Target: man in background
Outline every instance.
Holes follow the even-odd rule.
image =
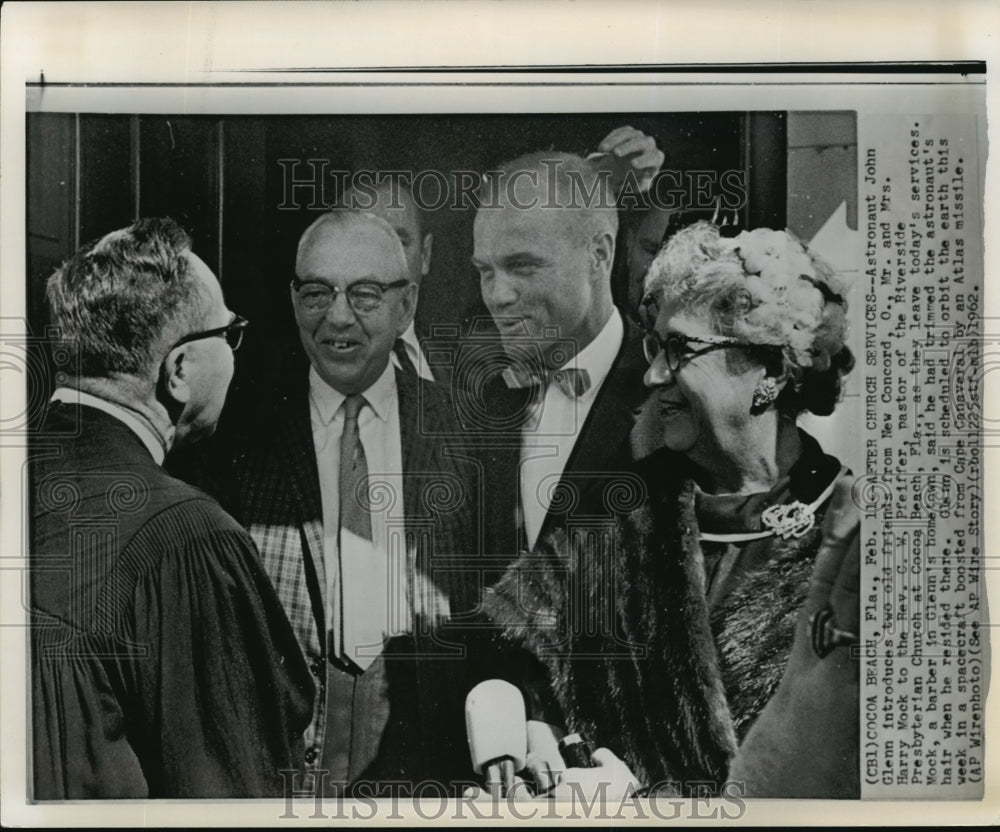
[[[418,291],[430,271],[434,235],[426,226],[426,217],[414,198],[407,183],[396,180],[383,180],[368,190],[349,189],[344,197],[343,206],[371,213],[387,222],[395,232],[403,249],[408,279]],[[413,318],[393,346],[393,361],[396,366],[425,380],[446,383],[450,381],[449,366],[439,366],[432,369],[419,342],[428,334],[422,331],[418,338],[416,311]]]

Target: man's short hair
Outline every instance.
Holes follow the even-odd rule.
[[[581,229],[588,239],[603,233],[610,233],[614,238],[618,228],[618,216],[610,173],[594,162],[574,154],[555,151],[538,151],[518,157],[485,174],[478,193],[482,211],[501,204],[510,205],[512,196],[522,205],[526,200],[522,188],[537,186],[535,195],[529,200],[544,208],[548,206],[554,210],[572,211],[579,220]]]
[[[312,243],[317,234],[324,229],[347,229],[355,227],[359,224],[369,224],[387,235],[397,253],[402,277],[408,276],[408,270],[405,253],[398,235],[391,225],[383,219],[371,213],[347,207],[337,207],[323,214],[312,223],[302,235],[297,246],[296,271],[304,253]]]
[[[381,201],[382,196],[395,194],[399,199],[400,210],[406,210],[403,194],[408,195],[410,210],[415,218],[419,237],[418,243],[422,241],[425,235],[431,231],[430,224],[431,215],[414,194],[412,186],[412,177],[408,175],[391,179],[381,177],[377,171],[373,173],[371,182],[366,182],[363,188],[356,185],[349,186],[333,209],[351,209],[371,213],[376,202]]]
[[[114,373],[152,377],[172,345],[186,334],[204,328],[209,310],[200,284],[192,274],[186,254],[191,248],[191,238],[176,222],[168,218],[146,218],[85,245],[49,278],[46,289],[53,323],[78,356],[80,375],[87,377],[106,377]]]

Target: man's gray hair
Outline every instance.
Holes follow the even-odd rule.
[[[386,234],[398,256],[401,277],[406,277],[408,273],[405,251],[397,233],[390,224],[380,217],[364,211],[345,207],[334,209],[323,214],[312,223],[302,235],[298,243],[296,259],[296,271],[305,252],[313,243],[318,234],[327,230],[347,230],[356,227],[360,224],[369,224]]]
[[[191,238],[174,220],[167,218],[146,218],[85,245],[49,278],[46,289],[53,322],[78,357],[80,376],[102,378],[118,373],[153,378],[171,346],[184,335],[204,327],[209,310],[207,300],[185,254],[191,250]]]

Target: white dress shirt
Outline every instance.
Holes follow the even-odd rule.
[[[89,406],[102,411],[120,420],[136,434],[150,453],[157,465],[162,465],[165,457],[165,449],[162,440],[151,428],[121,405],[79,390],[65,387],[59,387],[53,393],[50,400]]]
[[[435,380],[416,335],[414,322],[412,320],[400,338],[403,342],[407,354],[414,365],[420,378],[430,381]],[[393,352],[392,361],[395,366],[400,366],[397,356]]]
[[[521,492],[520,509],[528,547],[535,545],[552,500],[552,493],[561,477],[580,431],[588,416],[598,392],[608,375],[624,340],[624,324],[617,309],[613,309],[611,316],[596,337],[582,350],[559,369],[577,368],[589,372],[591,387],[579,398],[568,396],[555,384],[548,384],[543,398],[533,404],[522,433],[520,480]]]
[[[312,433],[318,466],[323,511],[326,621],[333,632],[334,650],[342,644],[344,654],[364,670],[380,655],[384,639],[412,631],[412,614],[408,598],[410,558],[406,548],[402,479],[402,456],[398,396],[393,365],[389,362],[382,374],[363,394],[366,402],[358,414],[359,436],[365,452],[370,485],[372,541],[366,541],[345,530],[341,548],[338,544],[340,447],[344,424],[343,394],[329,386],[312,367],[309,372]]]

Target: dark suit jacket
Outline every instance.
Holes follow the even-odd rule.
[[[443,387],[450,389],[454,371],[451,355],[442,356],[442,351],[435,349],[434,344],[445,339],[451,340],[450,336],[458,331],[451,325],[443,327],[424,326],[416,322],[415,333],[428,367],[435,381]],[[432,358],[437,359],[431,364]],[[431,355],[427,356],[430,350]]]
[[[298,368],[285,395],[265,405],[250,429],[234,444],[234,513],[252,534],[318,683],[325,679],[327,658],[321,491],[311,429],[306,368]],[[418,571],[448,598],[453,618],[477,604],[476,575],[456,568],[455,556],[472,553],[476,527],[474,465],[449,454],[449,440],[460,434],[450,396],[444,388],[396,369],[403,460],[406,533],[416,540]],[[469,776],[469,766],[462,719],[466,685],[456,639],[429,621],[420,621],[413,639],[393,639],[383,652],[389,677],[390,729],[383,739],[378,758],[364,779],[450,779]],[[306,736],[308,768],[320,761],[325,729],[325,700],[318,695],[312,724]]]
[[[647,367],[642,348],[642,331],[626,319],[622,345],[579,433],[560,480],[565,499],[554,499],[539,534],[540,540],[559,528],[605,522],[617,515],[625,514],[641,505],[646,486],[635,471],[631,458],[629,435],[634,421],[633,412],[644,398],[643,376]],[[523,547],[516,521],[516,511],[520,499],[519,466],[523,417],[527,412],[529,394],[524,390],[509,389],[499,375],[493,375],[481,394],[483,410],[498,427],[492,434],[484,423],[484,432],[489,437],[483,444],[484,467],[489,473],[491,485],[485,497],[486,549],[489,555],[503,556],[516,554]]]
[[[34,796],[38,799],[169,797],[257,797],[282,795],[284,784],[278,771],[297,763],[311,712],[314,687],[288,621],[245,531],[208,495],[167,475],[132,430],[111,415],[90,407],[59,403],[51,406],[31,457],[31,537],[32,709]]]
[[[481,359],[484,352],[501,353],[502,349],[494,321],[480,300],[480,304],[459,320],[426,324],[417,319],[415,326],[415,331],[435,381],[447,388],[456,396],[480,382]]]

